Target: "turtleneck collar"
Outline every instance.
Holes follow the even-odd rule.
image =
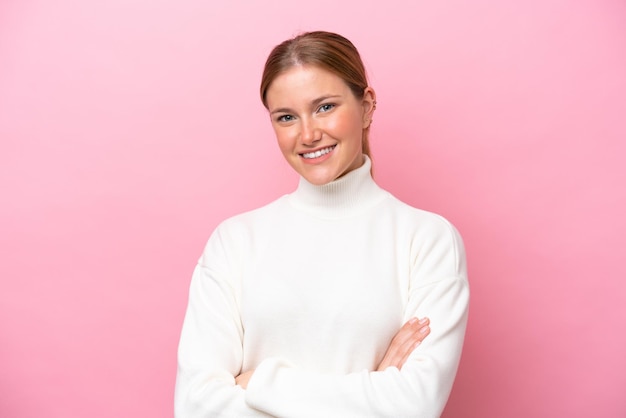
[[[288,196],[290,202],[293,206],[314,216],[330,219],[341,218],[355,214],[374,205],[387,196],[387,192],[380,188],[374,181],[371,175],[371,161],[368,156],[364,155],[365,162],[362,166],[327,184],[318,186],[310,183],[301,176],[297,190]]]

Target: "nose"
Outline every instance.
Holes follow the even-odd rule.
[[[311,145],[320,140],[321,140],[321,131],[314,120],[310,118],[305,118],[307,119],[302,119],[301,136],[301,140],[303,144],[307,145]]]

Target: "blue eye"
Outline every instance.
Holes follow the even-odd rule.
[[[334,108],[335,106],[335,104],[330,104],[324,104],[319,107],[318,111],[321,112],[327,112]]]
[[[295,118],[291,115],[283,115],[277,118],[278,123],[279,122],[289,122],[293,120]]]

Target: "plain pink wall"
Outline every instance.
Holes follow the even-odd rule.
[[[460,228],[468,249],[472,302],[465,352],[445,417],[626,417],[626,339],[625,335],[626,247],[626,5],[622,0],[447,1],[335,2],[120,0],[101,2],[4,0],[0,12],[0,417],[171,417],[177,345],[192,269],[212,229],[221,219],[267,202],[294,188],[296,180],[279,153],[256,90],[264,59],[273,45],[302,30],[336,30],[352,39],[364,56],[379,103],[372,136],[378,182],[409,204],[444,214]]]

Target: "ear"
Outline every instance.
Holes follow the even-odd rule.
[[[363,129],[367,129],[371,124],[373,120],[373,116],[376,109],[376,94],[373,88],[369,87],[365,88],[363,97],[362,101],[363,107]]]

